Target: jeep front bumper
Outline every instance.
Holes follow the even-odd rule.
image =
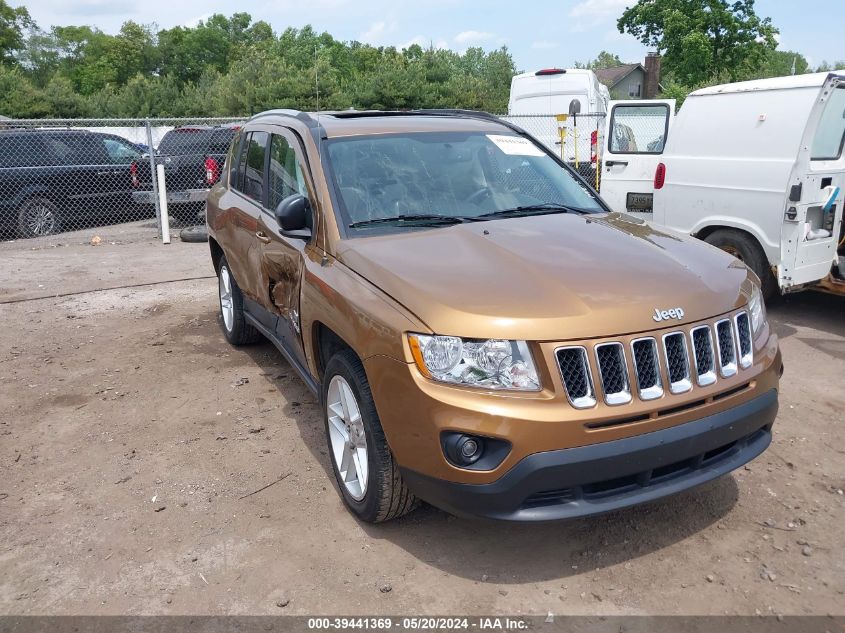
[[[573,448],[540,452],[525,457],[499,479],[487,484],[456,483],[424,475],[409,469],[402,469],[403,478],[414,493],[431,504],[457,515],[475,516],[514,521],[546,521],[580,517],[614,510],[657,499],[697,486],[734,470],[761,454],[771,442],[771,430],[778,408],[777,391],[773,389],[730,409],[680,425],[627,438]]]

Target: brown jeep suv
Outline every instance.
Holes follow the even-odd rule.
[[[609,210],[587,183],[524,131],[487,114],[459,111],[305,113],[280,109],[253,116],[235,136],[221,180],[209,193],[207,219],[212,260],[218,275],[222,330],[229,342],[238,346],[266,337],[278,348],[321,402],[333,469],[345,504],[362,520],[377,522],[399,517],[413,508],[418,497],[452,513],[521,521],[553,520],[604,512],[676,493],[730,472],[763,452],[770,443],[782,363],[777,341],[768,324],[757,277],[740,261],[704,243]]]

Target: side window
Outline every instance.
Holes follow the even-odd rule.
[[[39,137],[35,135],[15,135],[9,136],[4,134],[0,139],[0,167],[27,167],[47,165],[50,163],[47,151]]]
[[[307,197],[308,195],[301,166],[297,159],[295,150],[285,137],[273,134],[271,144],[268,186],[269,190],[269,209],[275,209],[281,201],[293,194],[300,194]]]
[[[229,176],[229,183],[231,187],[237,190],[241,188],[239,176],[239,167],[241,163],[242,153],[242,149],[241,140],[247,136],[239,131],[235,136],[232,149],[232,157]]]
[[[104,138],[103,141],[111,162],[115,164],[128,164],[142,156],[140,152],[129,145],[117,139],[111,138]]]
[[[263,202],[264,182],[264,169],[265,151],[269,135],[265,132],[252,132],[245,144],[245,164],[243,178],[243,187],[242,192],[248,197],[260,203]]]
[[[610,130],[611,137],[609,147],[611,153],[638,154],[659,154],[663,152],[668,127],[669,107],[664,104],[654,104],[652,105],[617,105],[613,107]]]
[[[244,177],[246,169],[247,151],[248,151],[251,134],[244,134],[237,160],[236,173],[233,182],[233,187],[239,191],[244,192]]]
[[[811,160],[836,160],[840,158],[845,144],[845,85],[833,91],[825,108],[816,131],[811,150]]]
[[[88,134],[71,134],[66,136],[63,140],[74,151],[68,163],[79,165],[102,165],[109,164],[110,159],[102,140],[99,136]]]

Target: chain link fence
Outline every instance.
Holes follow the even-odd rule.
[[[518,126],[533,136],[562,158],[593,186],[598,190],[600,183],[598,179],[597,162],[601,156],[606,114],[602,113],[587,113],[569,116],[560,121],[556,115],[540,114],[504,115],[499,118]]]
[[[0,239],[32,238],[128,222],[140,222],[154,230],[161,231],[156,174],[158,164],[164,168],[169,213],[175,226],[202,223],[207,190],[219,178],[229,145],[241,119],[76,119],[72,120],[5,120],[0,123]]]
[[[133,221],[161,234],[159,199],[156,174],[160,165],[164,171],[166,198],[171,225],[177,227],[204,223],[205,202],[209,188],[219,179],[228,148],[243,119],[224,118],[202,119],[118,119],[8,120],[0,121],[0,240],[41,237]],[[579,171],[592,185],[597,186],[595,156],[600,149],[605,115],[582,114],[562,122],[549,115],[522,115],[501,117],[525,129]],[[567,131],[563,138],[558,131],[561,127]]]

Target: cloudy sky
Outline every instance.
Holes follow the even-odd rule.
[[[358,40],[377,45],[404,46],[413,43],[428,44],[462,50],[470,46],[481,46],[488,49],[506,45],[512,52],[519,70],[528,70],[551,65],[570,66],[576,61],[585,61],[603,49],[618,53],[626,61],[640,61],[647,50],[631,37],[619,35],[614,21],[633,0],[533,0],[527,2],[496,0],[238,0],[144,0],[140,2],[119,2],[109,0],[11,0],[10,4],[26,6],[41,28],[56,24],[91,24],[107,32],[115,32],[125,20],[156,24],[161,28],[177,25],[191,25],[213,13],[249,12],[255,19],[267,20],[278,32],[289,26],[299,27],[309,24],[342,40]],[[845,47],[836,31],[826,31],[825,24],[842,23],[845,18],[845,0],[756,0],[757,14],[771,17],[781,32],[781,47],[802,52],[812,64],[845,58]]]

